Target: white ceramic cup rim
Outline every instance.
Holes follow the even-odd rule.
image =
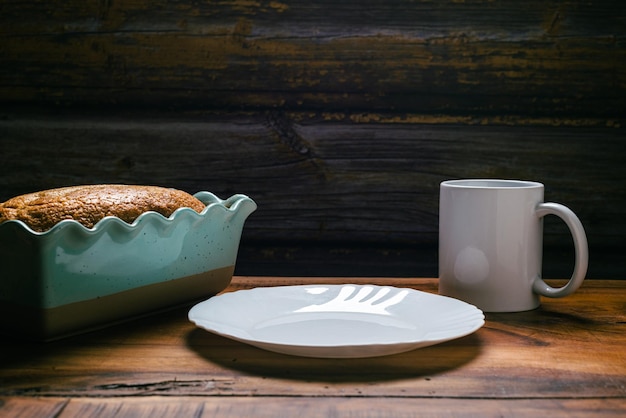
[[[456,188],[489,189],[513,189],[544,188],[543,184],[538,182],[521,180],[488,179],[465,179],[461,180],[450,180],[442,182],[441,186]]]

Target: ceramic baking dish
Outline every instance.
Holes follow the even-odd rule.
[[[223,201],[210,192],[200,192],[194,195],[207,206],[200,214],[189,208],[180,208],[167,218],[155,212],[145,212],[130,225],[116,217],[106,217],[90,230],[72,219],[62,221],[46,232],[35,232],[19,220],[0,223],[0,331],[37,340],[51,340],[208,297],[226,288],[232,278],[244,222],[257,206],[248,196],[237,194]]]

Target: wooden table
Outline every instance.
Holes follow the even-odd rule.
[[[544,300],[542,307],[534,311],[510,314],[487,314],[485,326],[473,334],[453,341],[401,354],[376,358],[339,360],[302,358],[268,352],[197,329],[187,319],[188,307],[129,322],[91,333],[45,344],[14,341],[4,337],[0,349],[0,417],[34,416],[41,417],[164,417],[183,416],[206,417],[302,417],[523,416],[624,416],[626,412],[626,281],[588,280],[575,295],[559,300]],[[311,283],[371,283],[410,287],[436,293],[437,279],[392,279],[235,277],[228,291],[259,286]]]

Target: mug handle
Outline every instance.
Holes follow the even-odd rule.
[[[537,277],[533,283],[533,291],[538,294],[549,297],[556,298],[567,296],[579,288],[585,277],[588,266],[588,245],[586,235],[582,223],[572,210],[563,205],[555,203],[539,203],[535,209],[537,217],[542,217],[551,214],[560,217],[567,225],[572,235],[575,249],[575,264],[573,273],[568,283],[562,287],[558,288],[551,287],[540,278],[542,277]]]

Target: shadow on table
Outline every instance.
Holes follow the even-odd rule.
[[[452,341],[399,354],[377,357],[350,359],[329,359],[302,357],[271,352],[207,332],[196,328],[187,335],[187,346],[204,358],[223,367],[258,376],[299,380],[333,382],[360,382],[392,380],[422,376],[431,376],[456,369],[470,362],[479,355],[482,349],[482,341],[478,332],[474,334]]]

